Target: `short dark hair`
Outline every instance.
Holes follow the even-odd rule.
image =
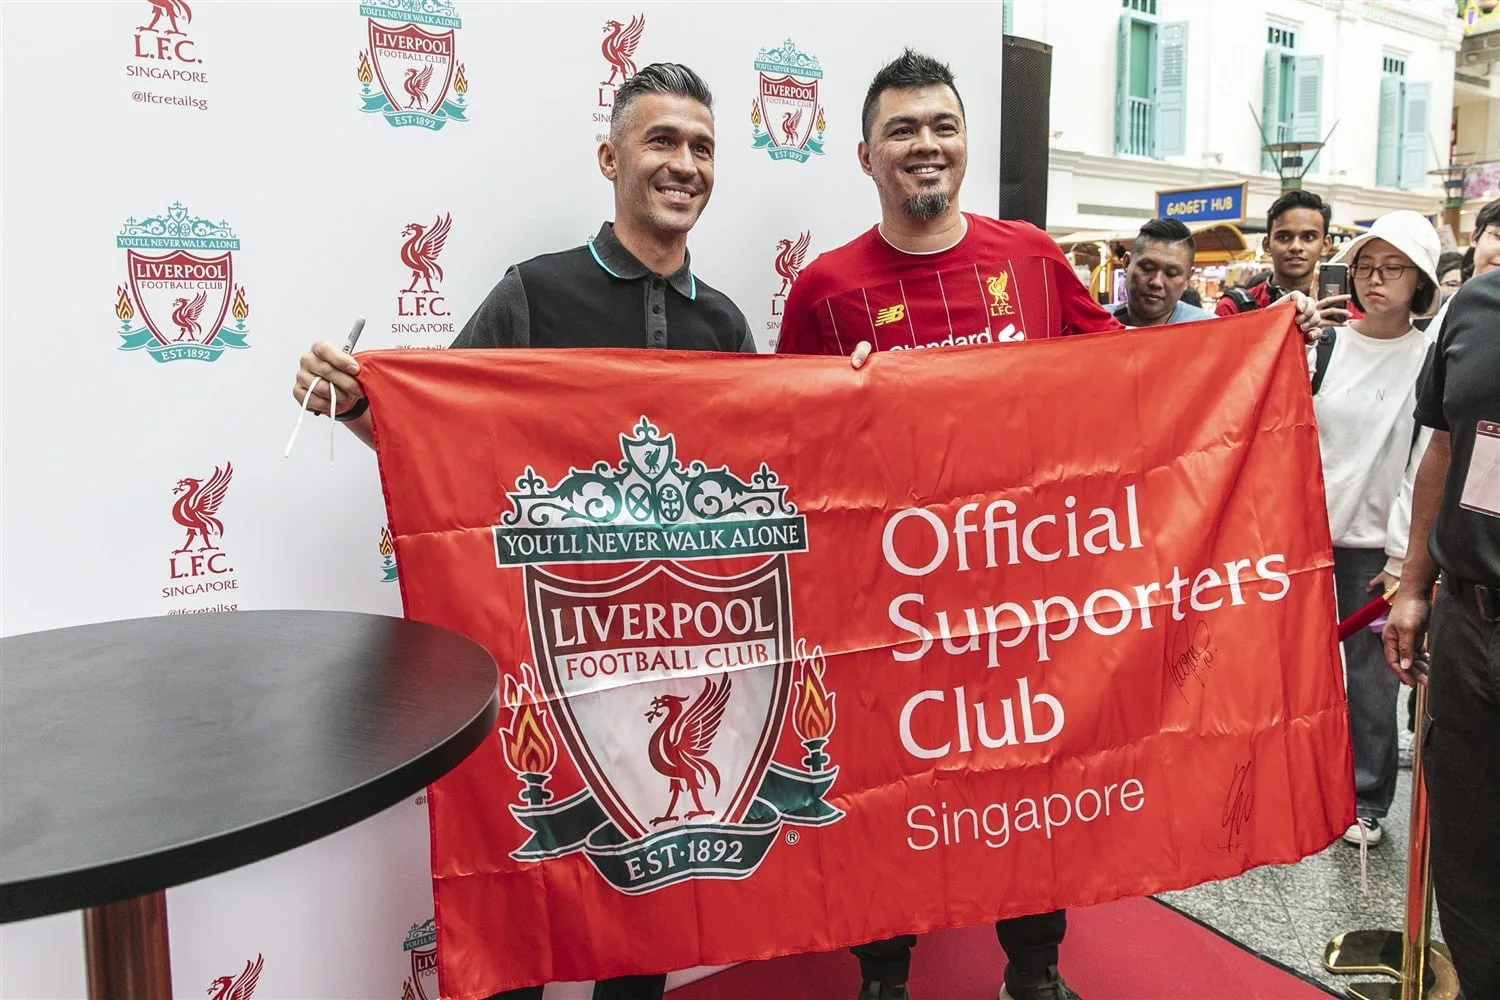
[[[1457,251],[1448,251],[1442,253],[1439,258],[1436,269],[1437,276],[1441,280],[1446,273],[1455,270],[1462,270],[1464,259],[1464,253]]]
[[[940,84],[949,87],[958,101],[961,115],[965,114],[962,99],[956,87],[951,69],[930,56],[918,53],[907,47],[900,56],[880,69],[869,86],[862,109],[862,136],[868,144],[874,126],[879,98],[887,90],[902,90]]]
[[[1298,209],[1311,209],[1319,212],[1322,218],[1325,237],[1331,220],[1332,208],[1315,193],[1300,189],[1295,189],[1285,193],[1272,204],[1267,214],[1267,235],[1274,231],[1276,220],[1287,211]]]
[[[1465,283],[1473,277],[1475,266],[1475,247],[1471,245],[1464,251],[1461,274]]]
[[[1187,244],[1189,252],[1189,263],[1194,259],[1196,249],[1192,234],[1188,227],[1179,220],[1170,218],[1154,218],[1142,225],[1131,248],[1132,255],[1136,255],[1144,252],[1146,244],[1150,242],[1162,243],[1171,246]]]
[[[696,100],[712,112],[714,99],[706,83],[689,67],[674,63],[653,63],[639,70],[617,88],[610,120],[610,129],[612,138],[630,106],[637,98],[649,93],[669,94]]]
[[[1437,285],[1423,272],[1419,270],[1419,280],[1411,301],[1411,312],[1419,316],[1425,314],[1431,307],[1438,292]],[[1364,311],[1355,286],[1351,280],[1349,287],[1352,303],[1360,312]],[[1358,263],[1360,257],[1366,248],[1367,244],[1359,249],[1349,263],[1349,271],[1351,275]],[[1442,272],[1438,271],[1440,278]]]
[[[1488,226],[1494,226],[1500,230],[1500,199],[1488,203],[1480,210],[1476,218],[1473,231],[1476,239]]]

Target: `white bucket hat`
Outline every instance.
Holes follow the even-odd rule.
[[[1439,236],[1429,220],[1413,210],[1396,210],[1378,218],[1368,230],[1350,242],[1336,256],[1332,262],[1351,264],[1361,248],[1372,239],[1382,239],[1403,254],[1428,277],[1435,287],[1440,283],[1435,269],[1442,251]]]

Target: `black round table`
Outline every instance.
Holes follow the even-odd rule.
[[[171,997],[164,890],[278,854],[352,825],[405,799],[458,765],[493,731],[498,712],[497,671],[493,659],[475,642],[435,626],[377,615],[309,611],[260,611],[156,617],[50,630],[0,640],[0,922],[84,909],[91,996]]]

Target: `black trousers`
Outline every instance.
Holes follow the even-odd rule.
[[[995,925],[998,940],[1009,961],[1007,981],[1029,981],[1046,979],[1049,968],[1058,964],[1058,949],[1066,933],[1066,910],[1002,920]],[[915,935],[905,935],[851,948],[859,960],[863,980],[894,984],[904,984],[908,979],[912,950],[917,940]]]
[[[1424,768],[1430,803],[1430,850],[1434,889],[1444,939],[1451,951],[1463,995],[1473,999],[1500,997],[1500,857],[1494,849],[1495,831],[1500,828],[1500,623],[1485,621],[1469,597],[1452,591],[1445,575],[1434,606],[1429,636],[1431,663],[1428,706],[1431,718],[1424,745]]]
[[[663,1000],[666,978],[665,974],[644,975],[620,977],[596,983],[592,993],[593,1000]],[[536,986],[507,991],[494,995],[488,1000],[542,1000],[544,986]]]

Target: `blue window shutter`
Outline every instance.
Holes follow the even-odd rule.
[[[1323,56],[1303,56],[1297,58],[1293,138],[1302,142],[1318,142],[1323,138],[1321,132],[1321,93]]]
[[[1130,48],[1132,19],[1129,14],[1121,14],[1119,25],[1117,50],[1116,111],[1116,126],[1115,151],[1117,155],[1126,152],[1129,147],[1130,117],[1129,85],[1130,77]]]
[[[1014,0],[1002,0],[1002,33],[1005,35],[1013,35],[1013,6]]]
[[[1279,141],[1277,126],[1280,104],[1280,68],[1281,50],[1277,48],[1268,48],[1265,53],[1264,66],[1264,82],[1261,121],[1264,138],[1262,142],[1273,143]],[[1262,169],[1273,171],[1277,170],[1277,163],[1271,154],[1262,154]]]
[[[1428,129],[1429,125],[1430,85],[1426,83],[1406,83],[1404,88],[1399,186],[1403,188],[1424,187],[1427,183],[1426,167],[1429,141]]]
[[[1157,67],[1157,153],[1162,156],[1185,154],[1187,50],[1188,22],[1167,22],[1160,25]]]
[[[1376,185],[1386,187],[1396,187],[1400,177],[1402,102],[1401,78],[1383,75],[1381,82],[1376,169]]]

